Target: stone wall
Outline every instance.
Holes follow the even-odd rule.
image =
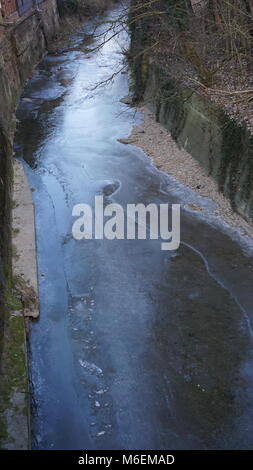
[[[240,126],[234,121],[220,108],[213,104],[206,98],[201,96],[192,90],[179,84],[174,80],[165,76],[163,71],[149,60],[147,81],[145,85],[144,99],[155,114],[157,121],[161,122],[170,132],[179,145],[186,149],[217,182],[220,190],[230,201],[233,210],[241,214],[249,223],[253,225],[253,138],[244,126]]]
[[[33,68],[41,59],[45,53],[48,45],[59,27],[59,20],[56,0],[48,0],[40,4],[40,9],[32,11],[17,22],[9,26],[1,27],[0,36],[0,147],[0,359],[1,357],[1,348],[4,329],[5,309],[4,300],[5,296],[4,291],[7,282],[11,276],[11,228],[12,182],[13,161],[12,146],[16,123],[15,111],[24,83],[29,76]]]
[[[0,173],[0,385],[0,449],[29,449],[30,434],[29,427],[29,398],[27,376],[26,351],[24,320],[20,301],[16,294],[12,277],[12,239],[11,235],[12,225],[11,220],[13,187],[13,141],[16,124],[15,111],[25,82],[29,77],[33,68],[42,58],[47,51],[47,47],[59,28],[59,18],[56,0],[47,0],[39,5],[39,9],[31,11],[17,22],[0,30]]]
[[[218,183],[219,189],[229,200],[234,211],[240,213],[252,226],[253,222],[253,137],[245,126],[241,126],[229,117],[222,108],[212,103],[210,99],[177,81],[170,73],[169,67],[162,66],[157,63],[154,52],[149,49],[149,39],[152,32],[154,17],[141,18],[136,21],[134,14],[130,12],[131,49],[129,55],[132,75],[131,80],[131,85],[134,103],[143,100],[156,116],[156,119],[168,129],[179,145],[185,148]],[[131,0],[131,5],[135,8],[138,0]]]

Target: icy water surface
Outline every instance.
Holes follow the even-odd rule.
[[[116,139],[128,136],[133,124],[141,117],[119,100],[128,94],[127,74],[119,73],[112,82],[91,92],[91,87],[104,80],[122,64],[121,45],[126,46],[128,40],[125,33],[105,45],[102,51],[83,52],[86,36],[93,28],[88,22],[75,36],[69,51],[45,57],[24,90],[18,112],[20,123],[16,141],[17,156],[23,161],[33,192],[35,206],[41,310],[39,320],[31,325],[31,373],[33,384],[33,448],[40,449],[221,449],[253,448],[252,322],[253,280],[252,249],[224,225],[218,225],[208,215],[214,204],[201,198],[152,166],[150,160],[136,147],[119,143]],[[105,203],[116,202],[125,206],[129,203],[196,203],[204,208],[200,214],[182,209],[182,244],[177,252],[161,252],[160,241],[95,240],[75,241],[71,234],[73,205],[84,202],[92,205],[97,194],[105,194]],[[107,15],[114,18],[119,12],[115,10]]]

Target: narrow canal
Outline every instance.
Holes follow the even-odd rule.
[[[30,341],[30,361],[33,403],[32,424],[34,449],[210,449],[253,448],[253,379],[252,334],[253,276],[252,247],[235,232],[207,215],[213,208],[213,203],[198,196],[155,168],[148,157],[133,145],[124,145],[116,139],[128,136],[132,127],[141,117],[131,108],[119,101],[128,94],[128,76],[124,73],[117,74],[112,81],[106,82],[107,78],[122,66],[122,49],[127,48],[128,38],[125,31],[107,43],[100,50],[89,52],[99,39],[89,40],[94,24],[86,22],[74,36],[67,50],[44,58],[25,87],[18,111],[19,125],[15,144],[17,156],[22,161],[32,189],[35,207],[40,298],[40,319],[31,324]],[[72,236],[72,209],[75,204],[86,203],[93,206],[95,195],[104,195],[105,204],[115,202],[125,207],[127,203],[182,203],[181,247],[175,252],[161,251],[160,240],[75,240]],[[184,204],[195,201],[204,209],[197,214],[185,209]],[[116,18],[120,11],[114,8],[101,19]],[[95,84],[104,82],[104,86],[94,89]],[[106,29],[105,24],[100,26],[99,33]]]

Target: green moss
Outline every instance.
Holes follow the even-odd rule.
[[[11,203],[11,209],[14,209],[18,207],[20,205],[14,200],[12,200]]]
[[[10,410],[16,414],[28,414],[28,387],[26,363],[25,348],[25,329],[23,313],[12,313],[22,309],[22,305],[18,295],[18,293],[10,274],[7,279],[5,293],[5,301],[7,306],[5,318],[5,328],[3,348],[2,359],[2,365],[0,387],[0,448],[4,448],[7,442],[11,441],[11,437],[8,432],[8,426],[5,417],[5,411]],[[21,408],[15,404],[13,398],[16,392],[24,392],[26,400]]]
[[[20,299],[20,296],[16,287],[15,282],[10,275],[11,274],[7,274],[6,280],[5,292],[4,296],[7,309],[14,311],[18,310],[22,310],[22,303]]]
[[[253,185],[253,179],[252,175],[253,171],[253,162],[252,158],[253,150],[253,141],[248,132],[244,127],[239,127],[238,124],[223,114],[221,117],[221,123],[223,130],[222,157],[219,173],[219,189],[230,199],[233,209],[236,210],[237,203],[236,198],[239,186],[240,188],[240,200],[246,202],[249,200]]]
[[[144,51],[143,56],[142,54],[141,71],[141,76],[143,87],[143,89],[145,89],[148,77],[149,67],[149,56],[148,51]]]
[[[14,311],[18,310],[22,310],[22,304],[19,298],[17,298],[15,294],[11,291],[8,291],[8,293],[6,293],[6,303],[7,307]]]
[[[8,438],[7,424],[6,423],[4,417],[0,415],[0,443],[5,440],[5,442]],[[0,444],[0,448],[1,450],[1,446]]]
[[[24,342],[24,320],[23,316],[14,316],[10,317],[9,326],[8,336],[9,344],[11,347],[6,355],[5,366],[9,372],[10,381],[12,386],[17,386],[15,387],[23,386],[26,374],[25,365]]]
[[[149,79],[146,94],[150,108],[155,112],[156,120],[169,130],[173,138],[198,160],[208,174],[218,182],[219,189],[229,200],[233,210],[243,215],[251,224],[253,220],[253,139],[245,125],[241,126],[230,118],[221,108],[195,93],[189,88],[168,77],[161,67],[151,63],[149,74]]]

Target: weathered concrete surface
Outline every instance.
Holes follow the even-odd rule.
[[[151,27],[150,18],[144,18],[137,21],[133,21],[131,25],[131,47],[132,89],[134,100],[139,101],[144,98],[146,104],[156,116],[157,121],[170,131],[173,137],[179,145],[186,149],[218,183],[220,191],[228,198],[234,211],[239,212],[252,226],[253,217],[253,138],[246,126],[242,126],[225,113],[222,105],[218,106],[208,98],[180,82],[176,78],[164,64],[157,63],[154,51],[150,53],[146,41]],[[133,7],[136,1],[132,0]]]
[[[205,98],[194,92],[190,89],[177,84],[174,80],[166,78],[162,70],[150,62],[147,67],[144,100],[156,115],[156,119],[168,129],[178,144],[187,150],[218,183],[220,191],[230,200],[232,208],[245,218],[252,225],[253,223],[253,139],[246,127],[240,126],[228,116],[218,107]]]
[[[30,404],[28,380],[27,352],[25,331],[24,316],[28,317],[37,318],[39,314],[37,295],[38,290],[34,214],[33,202],[23,167],[16,159],[14,165],[13,206],[12,214],[13,262],[13,281],[9,284],[6,302],[7,306],[5,318],[5,332],[3,340],[3,349],[1,365],[0,410],[0,447],[9,450],[15,449],[24,450],[30,448]]]
[[[23,305],[23,312],[26,317],[37,318],[39,315],[39,308],[37,299],[38,291],[37,266],[34,211],[33,201],[30,188],[28,184],[24,169],[20,162],[15,159],[14,166],[14,180],[13,197],[14,205],[12,213],[13,245],[13,274],[17,281]]]
[[[12,170],[11,159],[12,151],[8,137],[2,128],[0,126],[0,199],[1,203],[0,208],[0,356],[1,358],[2,344],[2,339],[4,328],[5,307],[4,306],[4,287],[10,270],[11,258],[11,245],[10,241],[11,227],[11,206],[12,184]]]
[[[12,145],[16,124],[15,111],[17,103],[25,81],[38,61],[42,58],[46,51],[47,45],[52,39],[59,26],[59,19],[55,0],[48,0],[40,5],[40,11],[34,11],[22,18],[15,24],[5,29],[5,34],[1,35],[0,48],[0,103],[5,103],[0,108],[0,196],[1,200],[0,221],[0,291],[2,292],[0,304],[0,321],[2,326],[1,330],[3,333],[4,327],[4,312],[3,293],[4,285],[8,276],[11,275],[11,210],[12,176],[13,172],[12,165],[13,160]]]
[[[27,369],[27,356],[24,318],[21,303],[10,288],[8,295],[8,314],[5,319],[5,332],[3,342],[1,368],[0,397],[0,449],[13,450],[26,450],[30,448],[30,408]]]
[[[26,162],[24,166],[30,185],[34,187],[33,197],[35,201],[41,310],[39,321],[33,323],[31,331],[32,376],[35,408],[33,416],[34,448],[43,449],[251,449],[253,445],[253,379],[252,330],[253,278],[252,243],[222,222],[207,214],[215,207],[213,202],[198,195],[169,176],[157,170],[140,150],[130,145],[124,145],[117,140],[127,136],[138,119],[134,110],[119,101],[129,93],[126,74],[118,74],[113,82],[92,92],[95,83],[105,79],[122,64],[120,53],[127,45],[124,35],[120,40],[107,43],[102,51],[86,54],[70,47],[70,52],[46,57],[26,87],[18,111],[19,125],[16,143],[17,156]],[[105,194],[105,204],[118,203],[125,207],[127,203],[182,203],[182,244],[177,252],[161,252],[160,240],[74,240],[71,233],[73,221],[72,210],[76,203],[94,204],[94,196]],[[73,44],[85,46],[84,39],[93,28],[91,23],[73,39]],[[183,209],[189,202],[203,208],[199,213]]]
[[[4,333],[2,343],[0,387],[0,448],[11,450],[25,450],[30,448],[30,403],[28,381],[28,368],[24,313],[28,312],[33,316],[39,314],[35,307],[36,296],[34,297],[35,290],[31,288],[32,284],[37,293],[36,270],[36,262],[33,207],[30,190],[27,183],[22,166],[18,162],[14,162],[14,183],[12,217],[12,239],[16,241],[12,248],[12,260],[13,272],[9,274],[5,287],[5,306]]]

